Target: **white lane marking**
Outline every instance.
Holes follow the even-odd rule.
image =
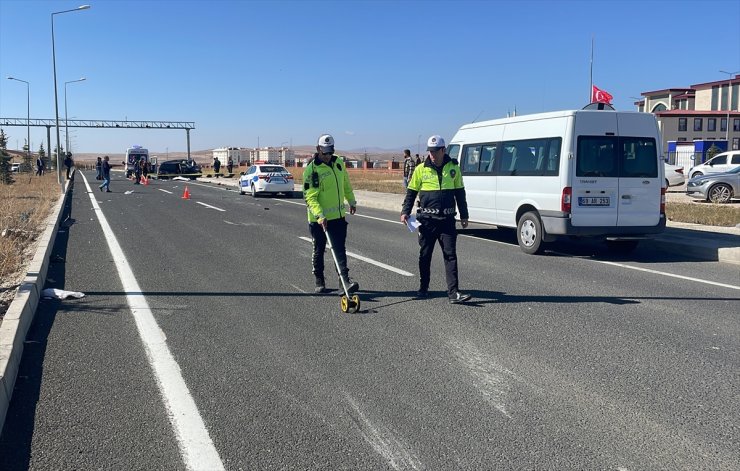
[[[465,234],[461,234],[460,237],[464,237],[472,239],[479,240],[485,242],[489,242],[498,244],[513,248],[517,248],[519,246],[513,244],[495,240],[491,240]]]
[[[239,224],[229,221],[225,220],[222,221],[225,223],[231,225],[239,225]]]
[[[226,210],[224,209],[219,208],[202,202],[196,201],[196,203],[209,208],[212,209],[217,210],[222,212],[226,212]]]
[[[173,192],[166,190],[160,188],[160,189],[157,190],[170,194],[173,194]]]
[[[117,270],[141,339],[144,346],[172,425],[184,464],[188,470],[224,470],[224,466],[217,452],[195,403],[183,378],[179,366],[166,345],[166,336],[157,323],[127,260],[114,234],[94,196],[90,192],[90,198],[107,242]],[[87,180],[82,174],[87,190],[92,192]]]
[[[359,217],[376,220],[390,223],[395,224],[399,224],[403,225],[403,223],[399,221],[390,220],[388,219],[370,216],[357,213],[349,217]],[[276,200],[288,203],[297,205],[306,206],[304,202],[300,202],[281,199],[276,199]]]
[[[374,425],[360,408],[357,403],[349,394],[345,393],[346,399],[359,420],[354,420],[358,427],[363,438],[379,455],[383,457],[394,470],[399,470],[408,469],[417,470],[422,469],[422,465],[418,457],[411,451],[409,446],[400,439],[395,436],[388,428],[381,425]]]
[[[589,259],[581,259],[587,261],[624,268],[660,275],[700,283],[737,290],[740,290],[740,286],[733,285],[710,281],[702,279],[685,276],[639,267],[618,263],[613,262]]]
[[[360,255],[352,252],[347,251],[346,255],[358,259],[385,269],[401,275],[409,277],[414,276],[413,274],[403,270],[383,263]],[[313,242],[311,238],[300,236],[299,238],[310,243]]]
[[[298,291],[304,294],[308,292],[295,285],[291,284],[290,285]]]
[[[740,290],[740,286],[736,286],[732,285],[679,275],[622,264],[611,262],[576,257],[572,255],[558,252],[552,252],[559,255],[593,262],[606,264],[650,273],[664,276],[671,277],[728,288],[733,289]],[[494,243],[512,248],[517,248],[517,245],[500,241],[487,239],[465,234],[461,234],[458,236],[486,242]],[[366,215],[354,214],[357,216],[392,223],[403,224],[399,221],[395,221]],[[279,200],[290,203],[305,206],[305,203],[296,202],[285,200]]]

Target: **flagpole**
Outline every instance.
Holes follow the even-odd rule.
[[[591,48],[590,70],[590,82],[588,102],[590,103],[592,102],[593,88],[593,59],[594,43],[594,39],[592,35]]]

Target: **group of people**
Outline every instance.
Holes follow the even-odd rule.
[[[428,298],[431,273],[431,262],[435,244],[440,243],[443,254],[449,302],[453,304],[464,303],[472,297],[459,291],[456,246],[457,233],[455,217],[459,208],[461,227],[466,228],[468,224],[468,211],[461,170],[458,162],[445,153],[445,141],[440,135],[429,137],[427,144],[428,155],[423,162],[419,158],[407,167],[407,161],[411,161],[410,150],[405,150],[404,173],[404,182],[406,193],[401,212],[400,219],[404,224],[408,223],[414,203],[418,199],[416,219],[419,223],[419,286],[417,292],[417,298]],[[354,215],[358,207],[343,159],[334,154],[334,138],[326,133],[319,138],[313,158],[306,167],[303,174],[303,193],[307,206],[309,229],[313,244],[312,263],[316,294],[327,292],[324,273],[324,255],[328,237],[334,249],[342,283],[350,294],[359,290],[359,283],[350,278],[347,264],[346,247],[347,227],[345,201],[349,204],[349,213]]]
[[[222,164],[221,163],[219,158],[215,156],[213,163],[214,174],[218,177],[220,176],[220,169]],[[227,171],[228,175],[233,173],[234,162],[233,160],[230,156],[227,163]]]
[[[102,192],[104,187],[106,192],[111,192],[109,187],[110,183],[110,172],[111,168],[109,160],[109,156],[105,155],[103,158],[99,157],[97,158],[96,167],[96,180],[101,180],[104,182],[99,186],[99,190]]]
[[[412,158],[409,149],[404,149],[403,174],[403,178],[404,188],[408,188],[408,182],[416,167],[416,166],[420,165],[422,161],[419,154],[415,154],[415,158]]]

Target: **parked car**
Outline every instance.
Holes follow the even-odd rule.
[[[14,163],[11,163],[10,171],[13,172],[20,172],[21,163],[17,162],[12,162]]]
[[[692,178],[703,175],[717,173],[724,173],[740,165],[740,150],[730,151],[718,154],[711,159],[704,163],[691,168],[688,175]]]
[[[157,179],[168,179],[180,176],[181,177],[189,178],[192,180],[202,176],[202,171],[200,166],[195,161],[181,160],[170,160],[158,164],[157,173]]]
[[[733,197],[740,195],[740,165],[728,172],[708,175],[703,175],[690,179],[687,185],[687,192],[690,196],[710,201],[714,203],[727,203],[731,201]]]
[[[685,177],[682,166],[672,165],[664,162],[664,170],[666,182],[666,187],[683,185],[685,181]]]
[[[284,167],[280,165],[268,164],[258,164],[250,167],[246,172],[242,172],[238,183],[239,193],[244,195],[248,190],[254,198],[260,193],[273,194],[279,193],[292,194],[294,187],[294,179],[291,173]]]

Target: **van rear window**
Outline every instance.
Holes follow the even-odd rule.
[[[576,176],[584,177],[658,178],[658,168],[657,149],[655,139],[640,137],[589,136],[579,136],[576,160]]]

